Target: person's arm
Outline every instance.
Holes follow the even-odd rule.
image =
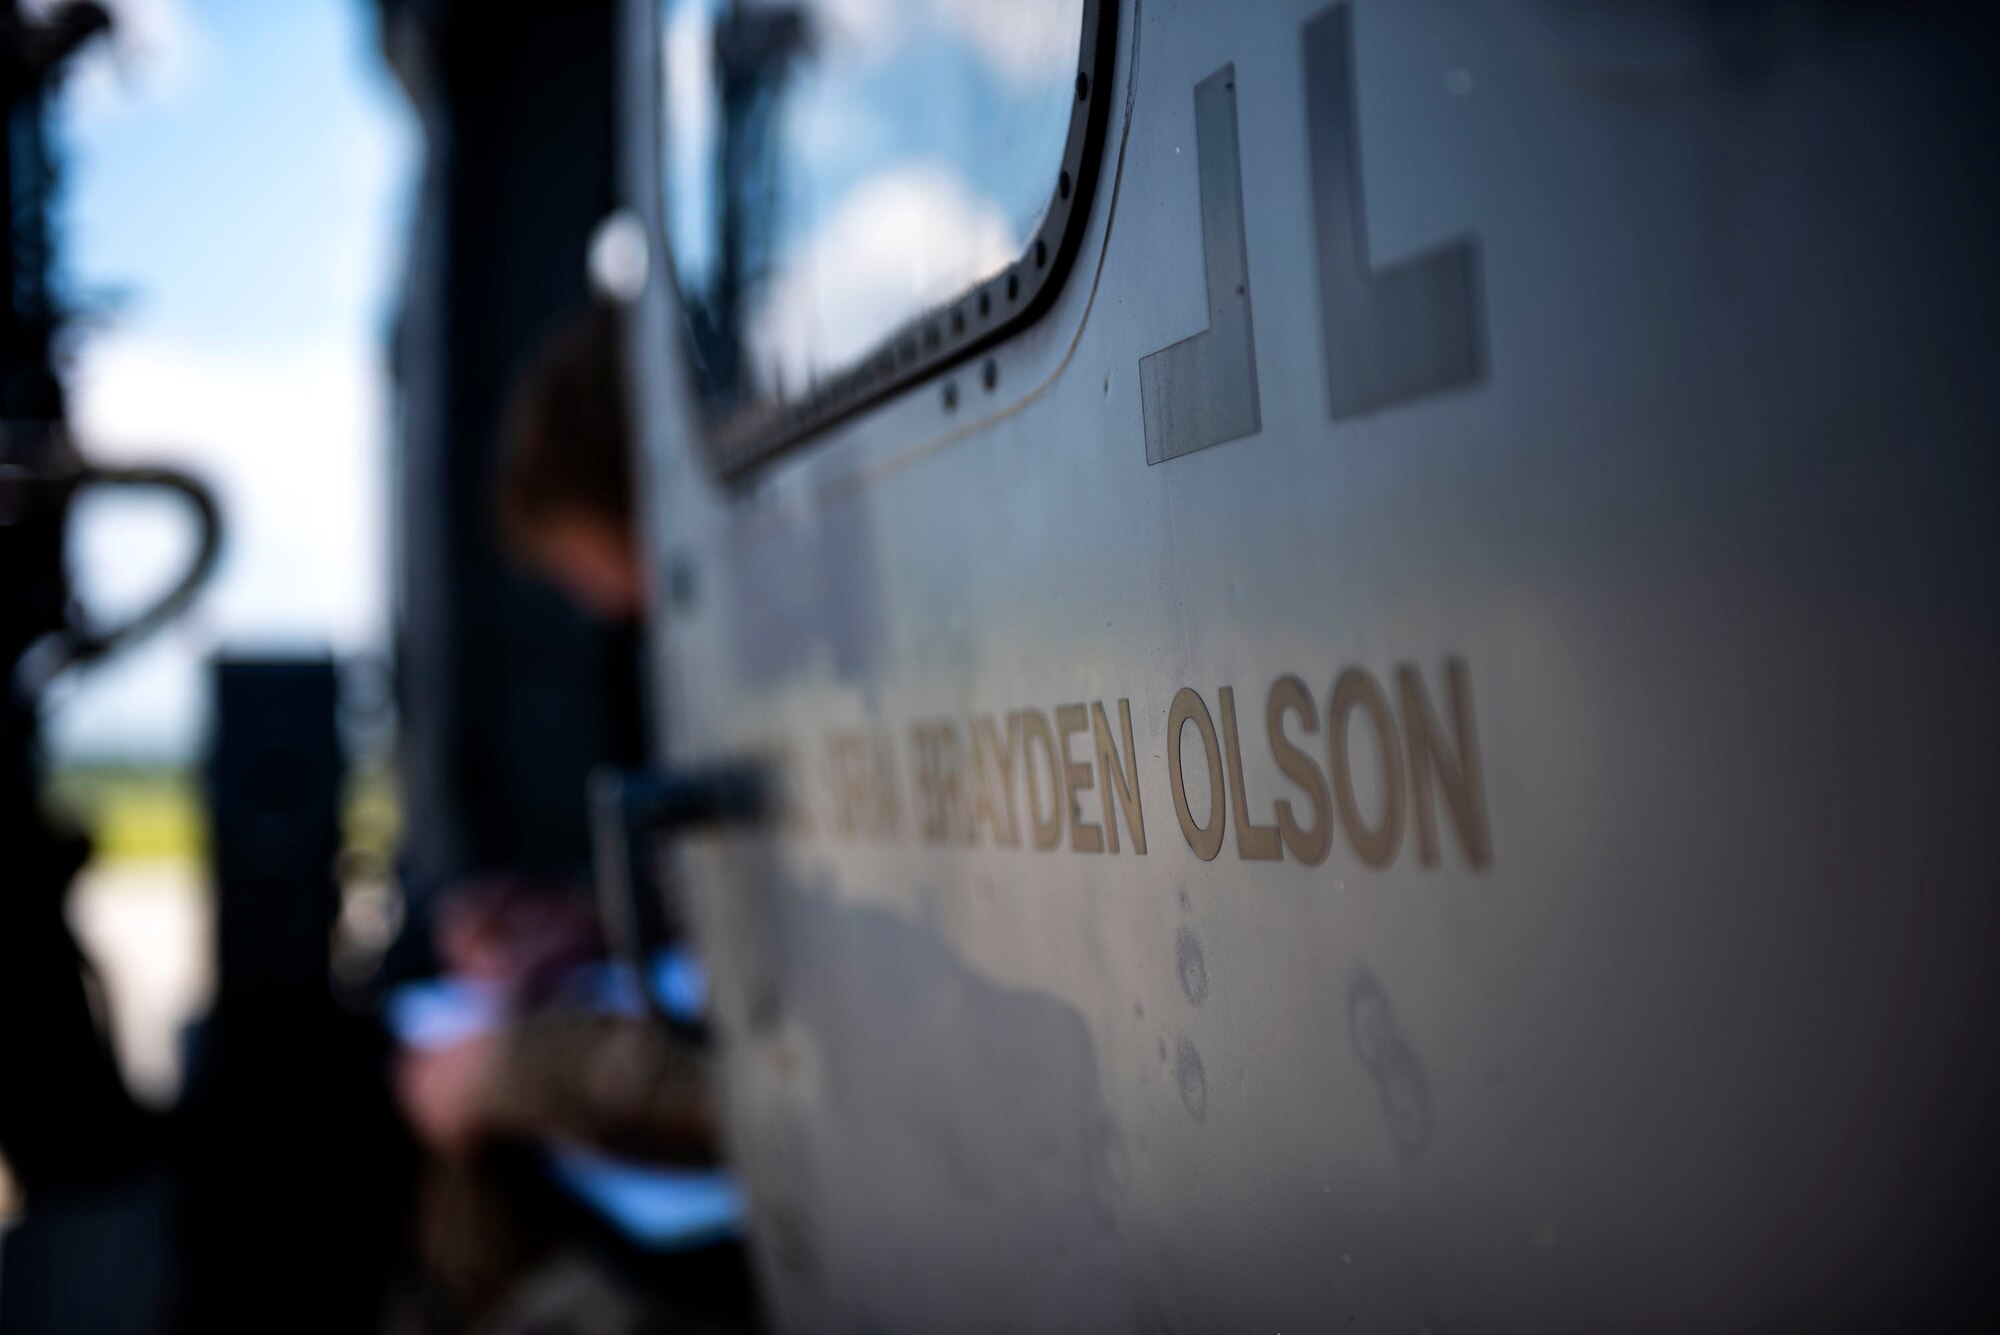
[[[494,1135],[566,1140],[619,1155],[675,1164],[711,1164],[716,1158],[716,1119],[708,1061],[699,1051],[645,1019],[551,1010],[525,1019],[498,1035],[495,1063],[483,1102],[482,1119]]]

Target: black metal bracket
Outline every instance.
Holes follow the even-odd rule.
[[[705,1038],[703,1025],[670,1014],[651,983],[651,965],[656,954],[686,934],[686,914],[671,887],[657,883],[653,854],[660,841],[698,830],[757,822],[767,810],[766,786],[760,772],[747,767],[719,767],[675,772],[600,769],[590,777],[589,797],[600,908],[611,947],[630,967],[649,1011],[665,1025],[690,1037]]]
[[[185,504],[196,525],[196,547],[185,570],[148,608],[112,628],[84,623],[65,625],[35,647],[17,670],[14,686],[25,698],[35,699],[60,672],[110,658],[171,622],[193,601],[214,572],[221,552],[222,523],[218,504],[209,488],[193,475],[168,467],[107,467],[71,461],[53,473],[0,463],[0,528],[52,513],[57,520],[80,489],[154,490],[175,496]]]

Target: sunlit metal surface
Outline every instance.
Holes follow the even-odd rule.
[[[1110,146],[1079,261],[1047,316],[987,356],[820,435],[733,486],[713,476],[670,290],[656,282],[639,310],[662,735],[678,764],[765,756],[793,799],[782,827],[683,849],[715,975],[734,1131],[776,1319],[792,1330],[1438,1330],[1886,1328],[1961,1320],[1986,1294],[2000,1093],[1988,1036],[2000,1002],[1990,836],[2000,674],[1995,306],[1992,35],[1973,5],[1284,3],[1204,7],[1123,5]],[[1158,450],[1144,367],[1218,318],[1204,90],[1233,74],[1249,375],[1226,381],[1257,410]],[[634,190],[655,201],[652,159],[634,157]]]

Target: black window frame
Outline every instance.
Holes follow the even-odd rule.
[[[1039,227],[1014,261],[982,282],[903,324],[848,368],[817,383],[809,394],[779,400],[761,399],[742,405],[718,421],[703,407],[705,448],[711,468],[723,479],[736,480],[830,428],[992,348],[1034,323],[1053,306],[1080,249],[1096,187],[1110,116],[1110,87],[1114,70],[1118,0],[1083,0],[1072,116],[1054,190]],[[678,303],[680,281],[661,207],[659,244]],[[655,78],[656,126],[665,106],[659,69]]]

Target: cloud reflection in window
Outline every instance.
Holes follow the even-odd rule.
[[[694,354],[710,407],[718,416],[807,389],[849,369],[899,327],[1000,271],[1020,255],[1053,195],[1072,112],[1082,0],[811,0],[798,4],[728,4],[723,0],[664,0],[665,211],[676,277],[688,311]]]

